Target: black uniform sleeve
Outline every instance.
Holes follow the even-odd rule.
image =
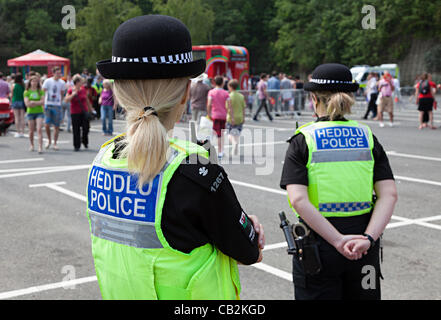
[[[290,184],[295,184],[308,185],[308,172],[306,167],[308,160],[308,156],[309,152],[304,135],[300,133],[295,135],[289,140],[288,140],[290,144],[286,153],[281,179],[280,186],[282,189],[286,189],[286,186]]]
[[[375,136],[373,136],[374,143],[373,154],[375,163],[374,166],[374,183],[381,180],[394,179],[394,177],[389,162],[388,158],[381,144],[380,144]]]
[[[195,248],[208,243],[212,243],[225,254],[244,264],[252,264],[256,262],[259,256],[258,237],[251,222],[238,201],[233,188],[223,168],[214,164],[182,164],[174,174],[169,184],[163,210],[161,225],[165,238],[172,248],[188,253]]]

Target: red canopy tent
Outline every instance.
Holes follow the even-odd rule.
[[[65,58],[54,55],[43,51],[39,49],[27,54],[7,61],[7,65],[11,68],[11,74],[14,67],[23,67],[23,74],[29,71],[29,66],[47,66],[48,70],[47,75],[51,76],[52,71],[52,67],[56,66],[60,66],[62,70],[62,74],[65,76],[69,73],[70,69],[70,59]]]

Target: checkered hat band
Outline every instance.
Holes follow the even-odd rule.
[[[166,64],[184,64],[189,63],[193,61],[193,55],[191,51],[186,53],[175,54],[163,56],[141,57],[134,58],[120,57],[112,56],[112,62],[130,62],[143,63]]]
[[[350,84],[355,83],[352,81],[345,81],[339,80],[321,79],[312,79],[309,81],[314,83],[321,84]]]
[[[371,207],[371,202],[344,202],[340,203],[320,203],[319,206],[319,211],[322,212],[350,212],[363,210],[368,209]]]

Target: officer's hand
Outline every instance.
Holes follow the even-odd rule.
[[[363,239],[357,239],[348,241],[344,246],[344,250],[348,252],[351,252],[356,255],[356,259],[360,259],[362,256],[367,254],[368,249],[369,249],[371,244],[367,237]]]
[[[359,239],[366,239],[366,237],[362,235],[342,235],[334,245],[337,251],[348,259],[351,260],[356,260],[358,255],[358,253],[357,252],[353,252],[349,250],[345,247],[346,243],[352,240]]]
[[[263,225],[259,223],[257,216],[253,215],[248,215],[248,216],[252,222],[256,233],[258,234],[258,245],[261,250],[264,249],[265,241],[265,239]]]

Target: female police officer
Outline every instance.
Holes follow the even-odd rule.
[[[193,60],[190,34],[185,25],[175,18],[159,15],[148,15],[130,19],[119,26],[114,35],[112,47],[112,59],[96,63],[100,73],[106,78],[114,79],[114,93],[126,112],[128,128],[126,133],[104,144],[94,161],[88,180],[88,214],[92,236],[92,249],[98,281],[104,299],[237,299],[240,291],[237,263],[250,264],[260,261],[264,240],[262,227],[255,217],[245,215],[223,168],[208,162],[209,152],[197,144],[171,138],[167,135],[182,115],[189,95],[190,78],[205,71],[205,60]]]
[[[379,238],[390,219],[397,199],[397,194],[393,176],[386,154],[368,126],[345,119],[344,115],[349,113],[354,102],[351,92],[358,90],[358,84],[353,82],[351,72],[346,66],[339,64],[324,64],[317,67],[312,74],[312,78],[303,89],[310,91],[318,119],[297,129],[296,134],[291,138],[284,165],[280,186],[287,189],[290,203],[300,217],[301,222],[305,222],[311,229],[311,237],[315,237],[318,244],[318,251],[322,267],[320,272],[313,274],[305,272],[304,265],[296,255],[293,260],[293,275],[296,299],[380,299]],[[373,201],[373,189],[377,198],[375,207]]]

